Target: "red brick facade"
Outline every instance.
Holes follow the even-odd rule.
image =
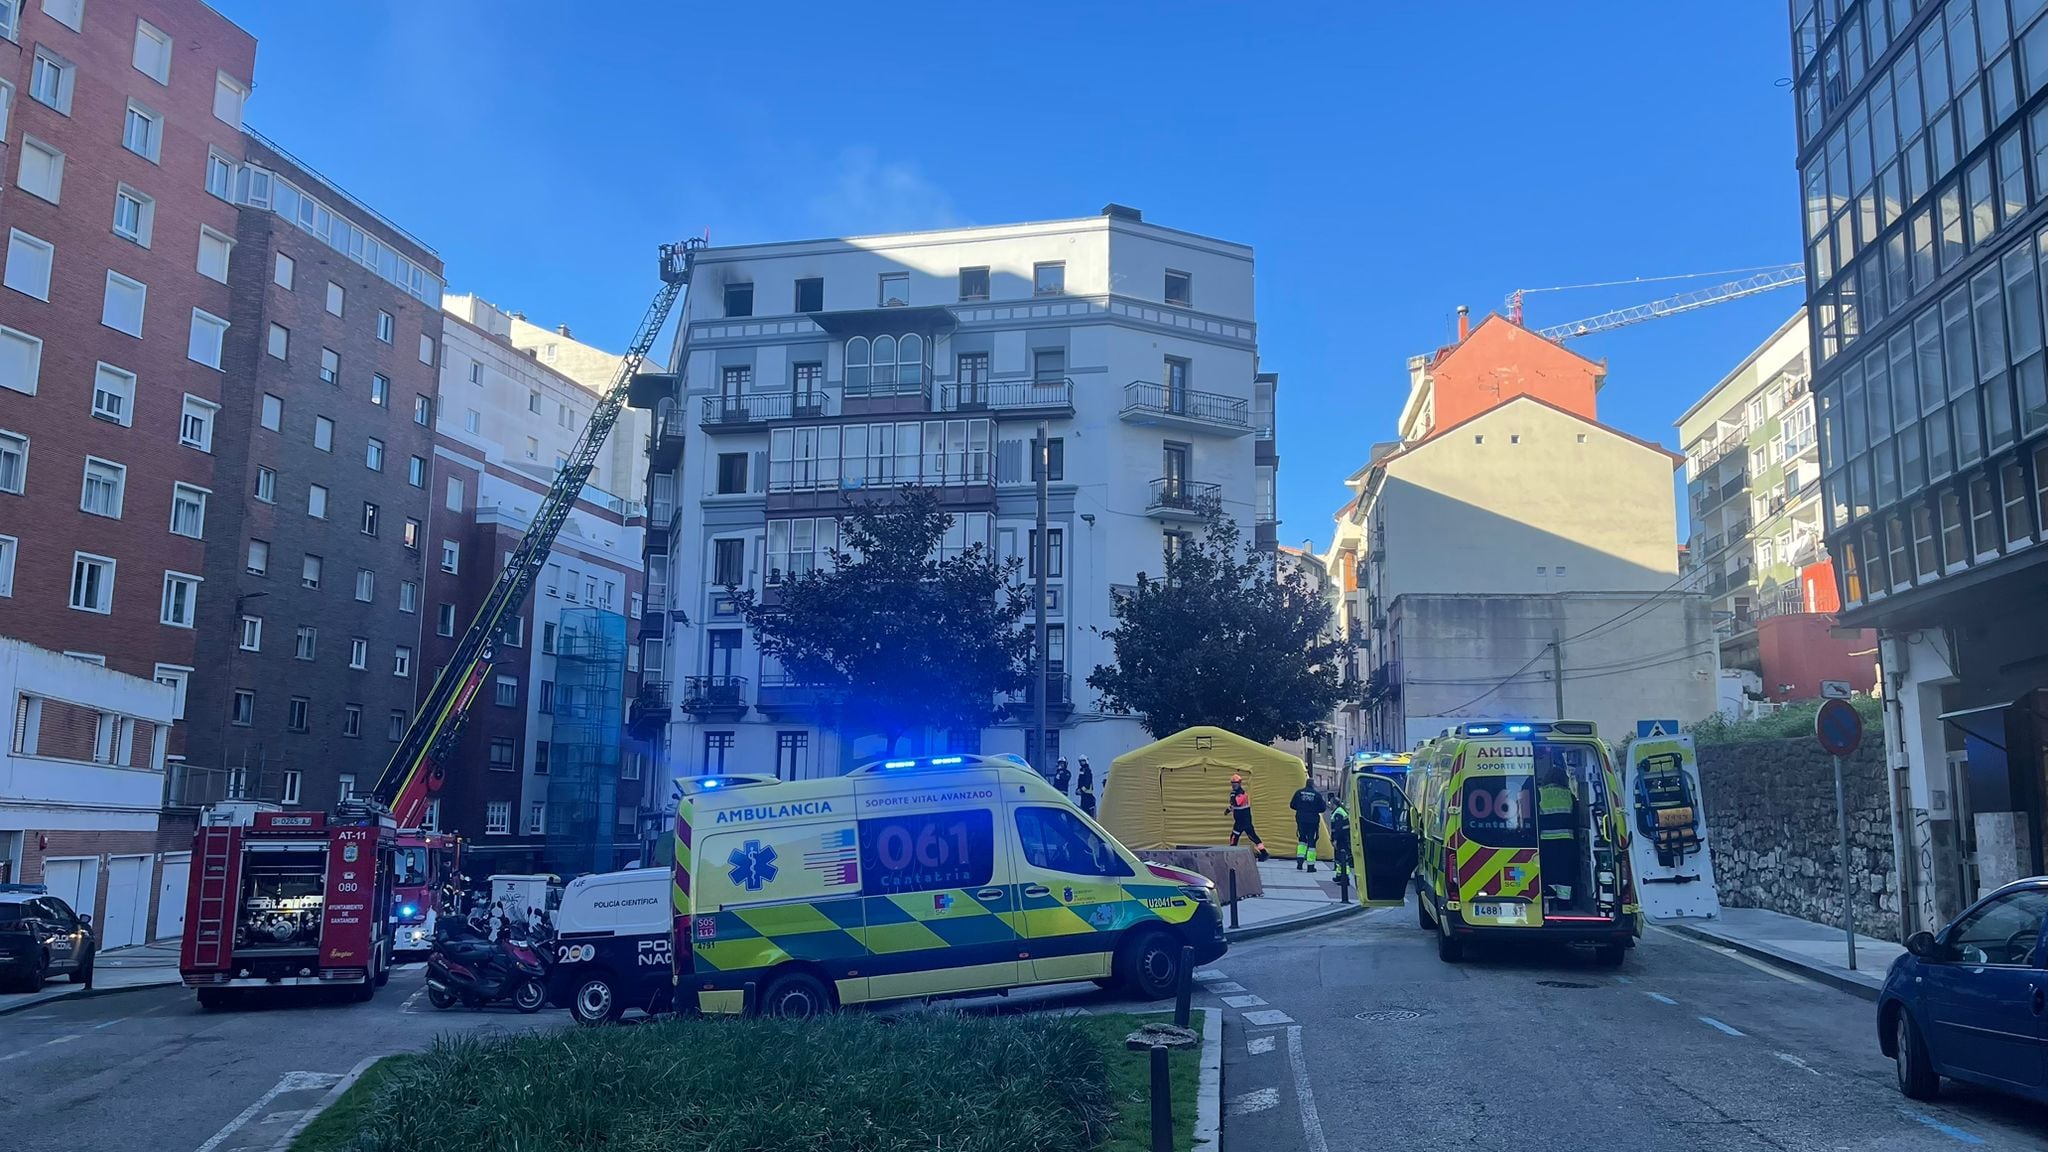
[[[1441,355],[1431,370],[1434,381],[1434,415],[1430,435],[1526,394],[1590,421],[1597,421],[1597,391],[1606,369],[1496,315],[1487,317],[1465,340]]]

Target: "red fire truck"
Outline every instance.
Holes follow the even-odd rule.
[[[435,832],[402,831],[397,835],[393,887],[390,905],[397,952],[423,952],[430,949],[444,887],[459,877],[462,841],[455,835]]]

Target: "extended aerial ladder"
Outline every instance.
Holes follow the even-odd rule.
[[[490,673],[495,636],[521,608],[589,478],[602,447],[624,407],[631,384],[689,279],[692,255],[707,242],[695,239],[660,246],[660,287],[647,310],[608,390],[600,397],[580,439],[543,498],[529,528],[491,588],[450,659],[438,675],[368,799],[391,814],[399,828],[419,828],[431,794],[440,791],[470,708]]]

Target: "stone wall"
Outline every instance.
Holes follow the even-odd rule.
[[[1763,908],[1834,926],[1841,925],[1840,851],[1831,762],[1810,737],[1707,746],[1698,750],[1709,840],[1720,900],[1726,906]],[[1845,793],[1849,808],[1851,877],[1858,934],[1896,940],[1899,920],[1887,775],[1881,741],[1867,739],[1857,754],[1843,761]]]

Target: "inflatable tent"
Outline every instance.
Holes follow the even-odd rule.
[[[1113,762],[1101,801],[1099,820],[1119,841],[1134,849],[1228,844],[1232,821],[1227,812],[1231,775],[1241,774],[1251,798],[1254,823],[1273,859],[1291,859],[1296,853],[1295,819],[1287,803],[1308,777],[1302,760],[1217,727],[1195,726],[1119,756]],[[1317,844],[1319,856],[1328,860],[1330,849],[1326,823]]]

